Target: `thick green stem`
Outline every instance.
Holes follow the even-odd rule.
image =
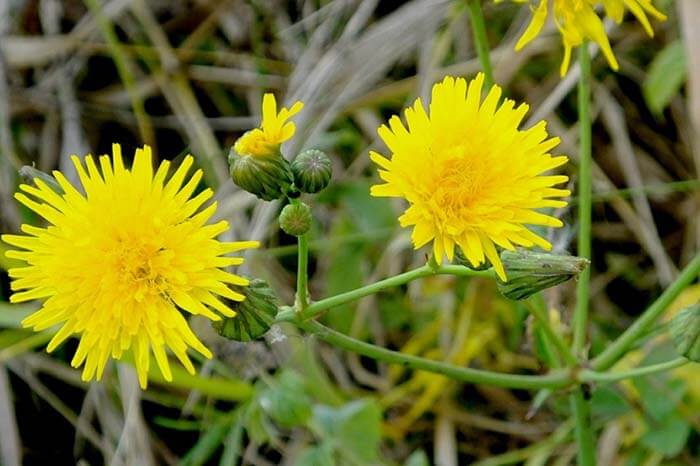
[[[680,357],[666,362],[637,368],[625,371],[615,372],[597,372],[589,370],[584,370],[580,372],[578,378],[580,382],[588,382],[609,383],[643,376],[666,371],[680,367],[688,363],[690,361],[684,357]]]
[[[300,313],[302,319],[311,319],[317,316],[326,310],[330,308],[342,305],[379,292],[385,289],[399,286],[414,280],[424,277],[434,275],[479,276],[494,277],[493,270],[477,271],[458,265],[447,265],[434,268],[427,264],[413,270],[343,293],[316,302],[311,304]]]
[[[579,46],[579,61],[581,72],[578,87],[579,154],[579,172],[578,177],[579,211],[578,256],[591,260],[592,189],[592,161],[591,136],[592,126],[590,111],[591,79],[591,66],[587,40]],[[591,426],[589,402],[584,398],[583,390],[579,388],[569,395],[570,403],[575,422],[575,434],[577,445],[578,466],[592,466],[596,465],[594,436]],[[584,354],[588,321],[590,274],[591,267],[587,267],[579,274],[576,292],[576,304],[572,322],[573,334],[572,351],[575,356],[586,358]]]
[[[495,81],[494,80],[490,56],[490,49],[486,32],[485,22],[481,6],[481,0],[467,0],[467,6],[469,10],[469,14],[472,28],[474,41],[478,57],[482,67],[485,77],[485,87],[487,90],[491,88]]]
[[[579,466],[595,466],[596,462],[595,454],[596,450],[590,423],[589,403],[584,399],[583,390],[579,388],[569,395],[569,400],[575,423],[575,435],[577,446],[577,458]]]
[[[308,307],[308,254],[309,250],[308,243],[308,233],[298,236],[298,262],[297,279],[296,302],[296,306],[297,312],[303,313]]]
[[[592,180],[591,169],[592,165],[590,99],[591,89],[591,67],[587,41],[579,46],[579,61],[581,69],[581,74],[578,87],[579,147],[579,172],[578,179],[579,211],[578,256],[591,260],[591,221],[592,199]],[[579,275],[576,292],[576,306],[574,312],[572,325],[573,329],[573,341],[572,348],[575,355],[579,356],[585,346],[589,304],[590,267],[586,267]]]
[[[447,376],[451,379],[467,383],[483,384],[508,388],[529,389],[536,389],[549,388],[553,389],[562,388],[572,384],[572,373],[567,370],[557,370],[545,375],[521,375],[505,374],[459,366],[406,354],[390,350],[352,338],[322,325],[315,321],[298,321],[297,325],[302,329],[337,347],[372,358],[379,361],[403,365],[414,369],[423,370]]]
[[[677,278],[632,325],[600,354],[592,360],[591,367],[597,371],[604,371],[613,366],[627,351],[636,341],[642,335],[648,330],[668,307],[687,286],[694,281],[700,272],[700,254],[698,254],[684,269]]]

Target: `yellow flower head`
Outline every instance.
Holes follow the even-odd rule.
[[[453,260],[455,245],[459,246],[470,263],[476,267],[488,260],[502,280],[507,279],[495,245],[511,250],[516,246],[551,248],[549,243],[528,229],[525,225],[563,226],[560,220],[533,209],[566,206],[566,201],[551,199],[569,196],[570,191],[551,187],[569,180],[567,176],[544,176],[540,174],[568,162],[566,156],[553,156],[548,152],[559,143],[559,138],[548,138],[544,120],[526,130],[519,130],[518,126],[529,108],[525,103],[515,107],[514,101],[506,99],[499,107],[501,89],[494,85],[482,103],[481,94],[485,75],[480,73],[469,84],[462,78],[447,77],[433,87],[429,113],[425,110],[420,99],[405,110],[406,128],[397,115],[390,118],[389,127],[383,125],[378,132],[392,153],[390,160],[375,152],[370,153],[371,159],[380,167],[379,175],[386,183],[371,187],[372,196],[404,197],[410,205],[399,220],[402,227],[413,226],[412,239],[416,249],[432,241],[435,258],[439,264],[445,255]]]
[[[249,280],[224,271],[223,267],[241,264],[244,259],[224,254],[258,246],[258,242],[219,242],[216,237],[229,228],[226,221],[206,224],[215,212],[216,202],[200,209],[214,194],[208,188],[192,197],[203,176],[199,169],[185,182],[186,176],[193,163],[191,155],[186,158],[166,183],[170,162],[162,162],[154,175],[150,148],[137,149],[131,170],[124,167],[119,144],[114,144],[112,160],[104,154],[97,163],[89,154],[83,162],[76,156],[72,157],[85,194],[81,193],[58,170],[53,173],[62,191],[58,193],[40,179],[34,179],[35,186],[21,185],[16,199],[48,221],[46,229],[22,224],[23,235],[2,235],[2,241],[21,249],[6,252],[7,256],[26,262],[27,266],[10,269],[13,303],[39,299],[44,301],[42,307],[23,321],[22,325],[40,331],[61,323],[61,328],[47,345],[49,353],[72,334],[80,335],[80,342],[71,364],[74,368],[84,364],[82,380],[100,379],[109,358],[119,359],[128,351],[132,351],[141,386],[146,387],[151,350],[165,379],[171,380],[172,376],[165,349],[169,348],[191,374],[195,370],[186,352],[189,346],[210,359],[211,354],[190,329],[180,309],[215,320],[236,314],[219,297],[239,302],[244,296],[230,289],[229,285],[246,286]]]
[[[627,8],[641,22],[649,36],[653,37],[654,32],[647,16],[648,14],[660,20],[666,20],[665,16],[653,6],[652,0],[539,0],[539,5],[533,9],[533,17],[528,27],[516,45],[516,50],[520,50],[537,36],[541,31],[549,15],[549,4],[553,5],[551,9],[554,21],[561,33],[565,51],[560,70],[561,76],[565,75],[570,63],[572,48],[579,46],[586,40],[594,41],[599,45],[609,64],[615,71],[620,67],[614,55],[605,30],[603,22],[596,12],[597,7],[601,7],[606,16],[620,24]]]
[[[299,101],[295,102],[290,109],[283,107],[278,114],[276,100],[274,95],[270,93],[266,93],[263,98],[262,115],[262,120],[260,128],[256,128],[247,132],[237,140],[234,146],[234,150],[240,155],[246,155],[261,156],[268,155],[272,152],[277,152],[281,144],[289,139],[294,135],[296,128],[294,122],[287,122],[290,118],[298,113],[303,107],[303,103]]]

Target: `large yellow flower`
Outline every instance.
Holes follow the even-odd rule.
[[[137,149],[132,169],[125,168],[119,145],[114,144],[112,161],[107,155],[99,157],[99,168],[92,156],[85,157],[85,168],[78,157],[72,157],[85,194],[81,193],[58,171],[54,175],[62,193],[58,193],[40,179],[35,179],[35,186],[21,185],[16,199],[48,221],[46,229],[22,224],[23,235],[2,235],[2,241],[22,249],[7,252],[7,256],[26,262],[27,266],[9,270],[14,293],[9,300],[14,303],[38,299],[44,301],[42,307],[23,321],[23,325],[38,331],[62,324],[48,345],[49,353],[72,334],[80,335],[80,342],[71,364],[74,368],[84,364],[82,380],[100,379],[109,358],[119,359],[128,351],[132,352],[141,386],[146,387],[151,350],[165,379],[172,380],[171,371],[165,349],[169,348],[192,374],[195,370],[186,352],[189,346],[210,359],[211,354],[190,329],[180,309],[215,320],[236,314],[219,297],[239,302],[244,296],[230,289],[228,285],[246,286],[248,280],[224,271],[223,267],[241,264],[244,259],[224,254],[259,245],[256,241],[220,242],[215,237],[228,229],[227,221],[205,224],[215,212],[216,202],[200,210],[213,194],[208,188],[192,197],[202,178],[200,169],[182,186],[193,163],[191,155],[187,157],[166,183],[170,163],[164,160],[153,174],[151,148]]]
[[[296,128],[294,123],[286,121],[303,109],[303,103],[299,101],[295,102],[290,109],[283,107],[278,114],[276,100],[274,94],[266,93],[263,98],[261,126],[245,133],[242,137],[237,140],[234,146],[234,150],[240,155],[268,155],[272,152],[278,151],[280,145],[289,139],[294,135]]]
[[[615,22],[620,23],[627,9],[641,22],[649,36],[653,37],[654,32],[646,14],[665,21],[665,16],[653,6],[652,0],[539,0],[539,5],[533,9],[533,17],[528,27],[516,45],[516,50],[520,50],[540,33],[551,10],[555,22],[561,34],[565,51],[560,71],[562,77],[566,72],[570,64],[572,49],[582,44],[584,40],[590,40],[596,42],[600,47],[612,69],[617,70],[619,66],[611,47],[602,20],[595,10],[601,8],[607,17],[612,18]]]
[[[410,205],[399,219],[401,226],[413,226],[412,239],[416,249],[432,241],[435,258],[439,264],[445,255],[452,261],[456,244],[460,247],[471,264],[477,267],[488,259],[502,280],[507,278],[495,246],[513,250],[514,246],[552,248],[548,242],[528,229],[526,225],[561,227],[562,221],[533,209],[565,207],[566,202],[556,199],[571,195],[568,190],[552,188],[568,180],[567,176],[541,176],[545,172],[566,163],[566,156],[553,156],[548,152],[559,143],[559,138],[548,138],[544,120],[526,130],[519,130],[518,126],[529,108],[525,103],[514,108],[515,102],[507,99],[499,106],[501,90],[497,85],[492,88],[482,103],[481,96],[484,77],[481,73],[468,84],[463,78],[447,77],[433,88],[429,112],[426,112],[420,99],[404,112],[409,127],[405,128],[398,116],[392,116],[388,126],[380,127],[378,133],[392,153],[390,160],[375,152],[370,153],[371,159],[380,167],[379,175],[387,183],[373,186],[370,193],[375,196],[404,197]]]

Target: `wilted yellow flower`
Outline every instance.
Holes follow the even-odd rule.
[[[247,132],[235,142],[234,149],[239,155],[267,155],[272,151],[278,151],[279,145],[291,138],[295,132],[295,123],[286,121],[296,114],[303,108],[303,103],[299,101],[295,102],[290,109],[283,107],[278,114],[276,100],[274,95],[270,93],[266,93],[263,98],[262,115],[262,121],[260,127]]]
[[[515,102],[507,99],[499,106],[501,88],[494,85],[483,102],[481,98],[484,75],[480,73],[469,84],[462,78],[447,77],[433,87],[429,112],[425,111],[420,98],[404,113],[409,127],[405,128],[398,116],[394,116],[377,131],[392,153],[390,160],[375,152],[370,153],[371,159],[380,167],[379,175],[387,183],[373,186],[370,193],[375,196],[404,197],[410,205],[399,219],[401,226],[413,226],[412,239],[416,249],[432,241],[435,258],[439,264],[445,255],[453,260],[455,245],[459,246],[470,263],[476,267],[488,260],[503,281],[507,279],[495,245],[511,250],[514,246],[552,248],[549,243],[528,229],[525,225],[562,226],[561,220],[533,210],[539,208],[567,206],[565,201],[554,199],[569,196],[571,191],[551,187],[569,180],[567,176],[541,176],[545,172],[566,163],[567,156],[553,156],[548,152],[559,143],[559,138],[548,138],[544,120],[526,130],[519,130],[518,126],[529,108],[525,103],[515,108]]]
[[[612,18],[615,22],[620,23],[627,9],[641,22],[649,36],[653,37],[654,32],[646,14],[665,21],[665,16],[653,6],[652,0],[539,0],[539,5],[533,8],[533,17],[528,27],[516,45],[516,50],[520,50],[540,33],[551,11],[553,19],[561,34],[565,51],[560,70],[562,77],[566,72],[570,64],[572,49],[582,44],[584,40],[590,40],[595,42],[599,45],[609,64],[615,71],[620,67],[614,55],[604,27],[603,21],[596,11],[600,7],[606,16]]]
[[[2,241],[21,249],[6,252],[7,256],[26,262],[28,266],[10,269],[14,294],[9,299],[14,303],[38,299],[44,301],[42,307],[23,321],[23,325],[38,331],[62,324],[48,345],[49,353],[71,335],[79,335],[80,342],[71,364],[74,368],[84,364],[82,380],[100,379],[109,358],[119,359],[127,352],[132,352],[141,387],[146,387],[151,350],[165,379],[173,379],[165,349],[169,348],[191,374],[195,370],[186,352],[189,346],[210,359],[211,353],[192,332],[180,309],[215,320],[236,314],[219,297],[239,302],[244,296],[230,289],[228,285],[246,286],[249,280],[224,271],[223,267],[241,264],[244,259],[224,254],[259,245],[256,241],[220,242],[215,238],[228,229],[227,221],[205,224],[216,211],[216,202],[200,210],[213,194],[208,188],[192,197],[202,178],[202,170],[197,170],[183,186],[194,159],[188,155],[166,183],[170,162],[163,161],[154,175],[150,148],[137,149],[131,170],[124,167],[119,144],[114,144],[112,161],[106,154],[99,158],[99,167],[89,154],[82,163],[76,155],[72,158],[85,194],[81,193],[57,170],[53,173],[63,193],[54,192],[42,179],[34,179],[35,186],[21,185],[15,199],[50,222],[46,229],[22,224],[23,235],[2,235]]]

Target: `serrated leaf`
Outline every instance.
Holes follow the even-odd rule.
[[[685,50],[683,44],[680,40],[676,40],[668,45],[660,52],[656,56],[650,65],[649,70],[642,86],[643,93],[648,106],[653,113],[660,114],[671,101],[676,96],[687,77],[687,68]]]

